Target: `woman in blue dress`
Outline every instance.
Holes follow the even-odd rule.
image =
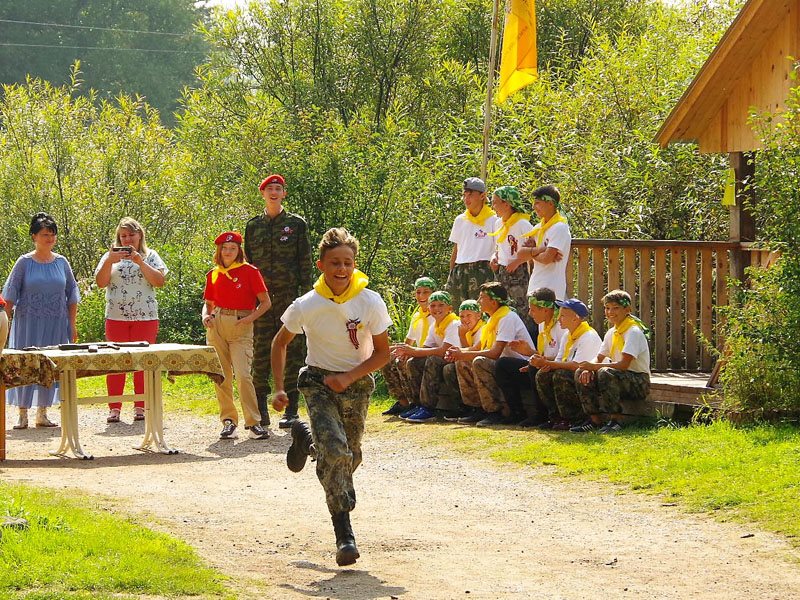
[[[19,349],[31,346],[41,347],[77,341],[76,322],[79,294],[76,281],[71,268],[65,257],[53,252],[57,239],[57,224],[51,216],[45,213],[37,213],[32,219],[29,231],[35,247],[34,251],[23,255],[17,260],[5,284],[2,294],[5,300],[7,314],[12,317],[8,348]],[[28,427],[28,409],[37,406],[36,427],[53,427],[57,426],[48,419],[47,408],[58,402],[58,387],[56,383],[52,388],[35,385],[13,388],[7,391],[7,404],[19,407],[19,419],[14,429],[24,429]]]

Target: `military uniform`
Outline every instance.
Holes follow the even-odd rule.
[[[610,367],[603,367],[596,371],[588,385],[577,383],[577,392],[584,411],[587,415],[597,414],[621,414],[623,410],[621,403],[621,398],[631,401],[641,401],[646,399],[649,393],[650,383],[650,375],[646,373],[615,369]]]
[[[501,283],[508,293],[509,303],[515,310],[522,320],[531,335],[534,336],[538,333],[538,327],[528,313],[529,306],[528,301],[528,285],[530,277],[528,264],[524,263],[518,267],[515,271],[509,272],[505,266],[499,265],[496,275],[497,281]]]
[[[495,275],[490,266],[490,262],[487,260],[468,263],[456,264],[451,270],[447,279],[446,288],[447,292],[451,295],[453,306],[459,306],[463,300],[472,299],[477,299],[480,286],[484,283],[495,280]]]
[[[553,422],[562,419],[575,423],[579,422],[585,419],[578,394],[574,371],[567,369],[555,369],[547,371],[538,370],[535,377],[538,397],[547,408],[549,420]]]
[[[303,218],[283,209],[280,214],[272,218],[264,212],[248,221],[245,230],[244,250],[247,260],[259,269],[269,289],[273,309],[254,322],[254,353],[252,371],[262,425],[269,424],[267,400],[271,392],[269,381],[271,371],[270,356],[272,340],[282,326],[280,317],[293,301],[312,287],[312,259],[307,224]],[[304,363],[305,353],[304,337],[296,336],[287,349],[287,360],[285,374],[286,390],[290,403],[286,410],[286,415],[296,415],[299,397],[296,383],[298,372]]]
[[[422,377],[419,398],[421,405],[431,409],[449,412],[457,412],[461,405],[461,400],[457,377],[455,364],[446,362],[441,356],[429,356],[425,361],[424,371]]]

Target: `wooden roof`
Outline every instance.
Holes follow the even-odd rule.
[[[747,122],[751,107],[764,111],[774,112],[783,108],[790,88],[797,83],[790,78],[792,63],[787,57],[800,58],[800,0],[748,0],[658,132],[656,140],[663,148],[673,142],[697,142],[701,152],[733,152],[756,150],[760,144]]]

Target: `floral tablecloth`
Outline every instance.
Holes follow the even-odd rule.
[[[6,387],[34,384],[50,386],[59,379],[59,371],[74,369],[78,378],[105,374],[146,370],[166,371],[169,375],[204,374],[216,382],[222,382],[225,378],[216,352],[213,347],[176,344],[155,344],[145,347],[112,349],[100,348],[98,352],[92,354],[86,350],[46,350],[30,351],[4,350],[0,358],[0,376]]]

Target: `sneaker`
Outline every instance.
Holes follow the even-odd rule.
[[[443,417],[445,421],[452,422],[457,422],[460,418],[468,416],[472,414],[472,410],[463,409],[461,410],[453,411],[446,413]]]
[[[591,420],[587,420],[582,423],[569,428],[569,431],[573,433],[578,433],[591,432],[597,429],[597,425]]]
[[[231,419],[225,419],[223,422],[223,428],[219,435],[220,439],[231,439],[234,437],[237,426]]]
[[[246,428],[249,432],[249,438],[254,439],[267,439],[269,436],[269,430],[263,427],[259,424],[256,424]]]
[[[551,429],[554,431],[569,431],[571,428],[571,423],[567,420],[561,419],[553,422]]]
[[[458,423],[463,424],[475,424],[484,419],[489,415],[481,409],[474,409],[473,412],[466,416],[458,419]]]
[[[618,432],[622,430],[622,425],[616,420],[613,419],[608,421],[605,425],[598,430],[598,434],[605,434]]]
[[[390,408],[380,413],[384,416],[397,416],[406,410],[406,407],[402,405],[399,401],[396,401]]]
[[[419,405],[413,404],[408,407],[405,411],[399,414],[400,419],[405,419],[412,415],[414,413],[421,408]]]
[[[510,423],[510,417],[506,417],[499,411],[490,413],[483,419],[477,422],[476,425],[478,427],[487,427],[497,425],[506,425]]]
[[[292,424],[299,418],[297,414],[285,414],[279,421],[278,425],[280,429],[287,429],[291,428]]]
[[[422,407],[412,415],[406,418],[406,422],[417,423],[423,423],[432,421],[436,420],[436,416],[434,412],[430,409],[426,407]]]
[[[540,417],[527,417],[517,423],[518,426],[524,428],[532,428],[547,429],[552,428],[552,424],[544,418],[544,420]],[[545,427],[545,425],[549,425],[549,427]]]

